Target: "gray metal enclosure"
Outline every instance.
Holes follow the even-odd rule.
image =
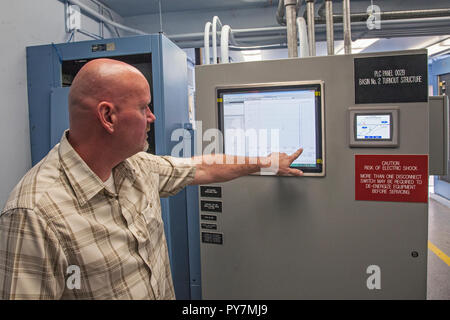
[[[373,201],[355,201],[355,155],[428,155],[428,102],[355,104],[354,58],[427,54],[423,50],[364,55],[345,55],[199,66],[196,70],[196,115],[205,130],[218,127],[219,119],[217,104],[216,89],[222,86],[291,81],[323,81],[324,120],[325,176],[284,177],[272,176],[246,176],[230,182],[213,185],[222,187],[221,198],[205,198],[200,195],[200,200],[216,200],[222,202],[222,212],[216,214],[217,233],[223,236],[223,244],[200,242],[201,258],[202,299],[426,299],[428,203]],[[353,107],[363,108],[386,107],[398,109],[398,146],[377,147],[349,147],[349,109]],[[366,269],[373,264],[380,267],[381,289],[368,289],[367,282],[370,275]],[[204,140],[203,147],[210,143]]]

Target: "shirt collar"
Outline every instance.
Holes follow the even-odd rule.
[[[59,154],[60,162],[64,171],[75,194],[80,206],[82,206],[91,199],[99,192],[104,189],[106,190],[103,182],[89,167],[73,148],[67,138],[68,130],[66,130],[60,139]],[[114,177],[127,177],[134,181],[135,179],[135,173],[128,160],[125,160],[114,168]]]

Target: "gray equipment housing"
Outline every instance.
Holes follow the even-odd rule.
[[[222,212],[213,214],[200,210],[200,215],[215,216],[216,236],[203,241],[200,235],[202,292],[202,299],[426,299],[428,214],[428,203],[370,201],[355,201],[355,154],[386,154],[384,155],[429,154],[428,102],[361,104],[355,105],[354,58],[419,54],[426,54],[425,50],[410,51],[360,55],[344,55],[200,66],[196,68],[196,117],[202,122],[203,132],[211,128],[217,128],[219,123],[216,92],[219,87],[290,81],[323,81],[326,170],[325,176],[286,177],[272,176],[247,176],[225,183],[213,184],[221,188],[221,198],[205,198],[200,195],[200,200],[216,200],[221,202]],[[354,107],[362,110],[365,106],[398,109],[398,146],[367,148],[349,145],[349,110]],[[380,267],[381,289],[369,289],[367,283],[370,279],[372,264]],[[200,224],[211,223],[201,218]],[[200,233],[208,231],[201,227]],[[203,142],[203,149],[209,142]]]
[[[444,96],[429,96],[429,127],[430,131],[429,140],[429,174],[442,176],[448,174],[448,162],[449,156],[448,143],[449,133],[448,122],[449,118],[448,107],[448,96],[442,95]]]

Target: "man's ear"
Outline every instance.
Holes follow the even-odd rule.
[[[116,115],[116,109],[113,103],[112,103],[105,101],[101,101],[97,106],[97,116],[102,126],[106,129],[108,133],[112,134],[114,131],[117,118]]]

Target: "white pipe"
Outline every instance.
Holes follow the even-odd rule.
[[[307,27],[305,19],[303,17],[299,17],[296,19],[299,38],[299,57],[308,57],[309,55],[309,47],[307,31]]]
[[[111,25],[123,30],[138,34],[144,35],[148,34],[148,33],[135,29],[127,27],[121,24],[115,22],[109,19],[108,19],[94,10],[77,0],[69,0],[67,1],[71,3],[78,6],[84,11],[88,13],[104,23]]]
[[[210,34],[209,34],[211,27],[211,22],[207,22],[205,25],[204,34],[204,48],[205,60],[205,64],[210,64],[210,45],[209,38]]]
[[[232,30],[230,26],[229,42],[233,45],[237,46],[239,45],[236,41],[233,34],[233,28]]]
[[[217,64],[217,24],[221,25],[220,26],[220,28],[222,28],[222,24],[218,16],[214,16],[213,18],[212,27],[212,32],[213,52],[213,64]]]
[[[229,52],[228,48],[229,40],[229,36],[231,32],[231,27],[228,25],[224,25],[221,30],[221,62],[224,63],[229,63]]]

